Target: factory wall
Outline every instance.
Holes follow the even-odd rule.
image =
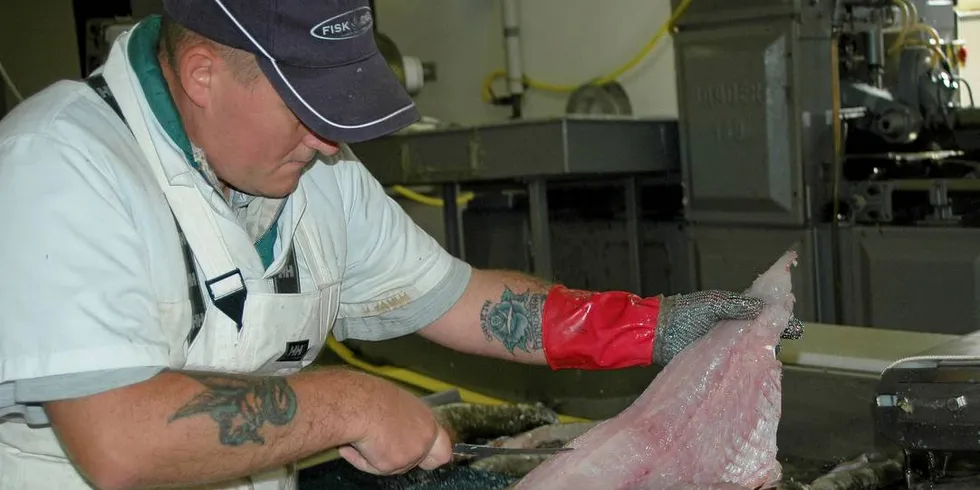
[[[980,96],[980,92],[975,91],[980,87],[980,59],[976,56],[980,51],[980,10],[965,12],[961,14],[958,26],[960,38],[967,40],[967,49],[968,55],[966,64],[961,71],[961,75],[974,89],[974,98]],[[970,98],[967,91],[963,90],[961,93],[961,102],[965,105],[970,104]]]
[[[378,27],[398,44],[403,53],[437,63],[438,80],[425,88],[417,99],[425,115],[463,124],[473,124],[506,120],[510,114],[508,108],[494,107],[480,100],[481,84],[487,73],[504,68],[504,49],[502,40],[500,2],[480,0],[376,0]],[[525,71],[530,78],[551,83],[576,85],[619,68],[639,52],[670,16],[670,0],[619,0],[601,3],[594,0],[523,0],[519,2]],[[666,36],[655,50],[637,68],[620,79],[630,97],[635,115],[672,118],[678,116],[671,39]],[[567,94],[530,91],[525,109],[528,118],[563,114]]]
[[[77,78],[80,72],[72,0],[0,0],[0,61],[23,96],[27,97],[55,81],[64,78]],[[16,101],[0,78],[0,96],[4,99],[0,107],[12,108]]]

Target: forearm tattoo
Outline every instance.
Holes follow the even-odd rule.
[[[502,342],[505,348],[512,354],[518,349],[528,353],[542,349],[542,330],[541,323],[543,307],[547,294],[529,289],[518,295],[506,285],[504,291],[498,301],[489,300],[484,303],[480,316],[482,330],[487,340],[491,342],[495,340]]]
[[[183,373],[203,385],[207,388],[178,410],[169,420],[170,422],[200,414],[208,414],[218,425],[220,442],[227,446],[238,446],[250,442],[263,445],[266,441],[259,432],[261,427],[267,423],[277,426],[283,426],[291,422],[297,413],[297,399],[295,393],[284,378],[276,377],[263,377],[249,378],[226,375],[216,375],[200,373]]]

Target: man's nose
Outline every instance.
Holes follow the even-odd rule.
[[[321,139],[311,132],[307,131],[302,141],[305,146],[318,151],[323,154],[329,156],[336,154],[339,150],[339,144]]]

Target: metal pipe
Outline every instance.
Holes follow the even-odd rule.
[[[513,118],[520,118],[524,89],[524,77],[520,41],[519,9],[517,0],[502,0],[503,33],[505,45],[506,69],[507,84],[513,111]]]
[[[550,230],[549,211],[547,193],[547,182],[541,178],[535,178],[528,183],[529,215],[529,221],[531,236],[531,245],[533,260],[533,271],[534,275],[546,281],[554,281],[554,274],[551,253]]]
[[[625,203],[626,231],[628,250],[630,286],[635,294],[643,294],[643,275],[642,248],[643,241],[642,232],[640,227],[641,211],[640,191],[637,177],[633,176],[627,178],[625,182]]]
[[[443,185],[443,218],[444,222],[446,250],[452,255],[462,260],[465,260],[465,247],[463,231],[462,217],[458,202],[459,196],[459,183],[447,183]]]
[[[878,88],[883,88],[883,81],[885,58],[885,50],[883,32],[880,26],[874,26],[866,34],[867,50],[866,54],[868,67],[871,75],[871,83]]]
[[[833,151],[832,198],[833,214],[831,224],[831,255],[832,265],[834,312],[837,318],[842,314],[841,266],[840,247],[841,243],[840,234],[840,214],[841,184],[844,147],[844,131],[842,117],[841,85],[839,65],[839,32],[835,31],[831,34],[830,51],[831,91],[832,143]]]

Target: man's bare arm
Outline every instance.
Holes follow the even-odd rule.
[[[86,476],[102,488],[113,489],[152,488],[204,484],[244,477],[286,465],[326,449],[355,443],[369,431],[370,421],[386,416],[381,412],[392,404],[405,403],[399,390],[385,381],[341,368],[303,373],[287,377],[225,375],[218,373],[164,372],[143,383],[84,398],[47,403],[45,407],[54,428],[70,457]]]
[[[534,364],[545,364],[541,321],[544,305],[550,286],[547,282],[519,272],[475,269],[464,294],[451,310],[431,325],[420,331],[421,335],[432,341],[463,352]]]

